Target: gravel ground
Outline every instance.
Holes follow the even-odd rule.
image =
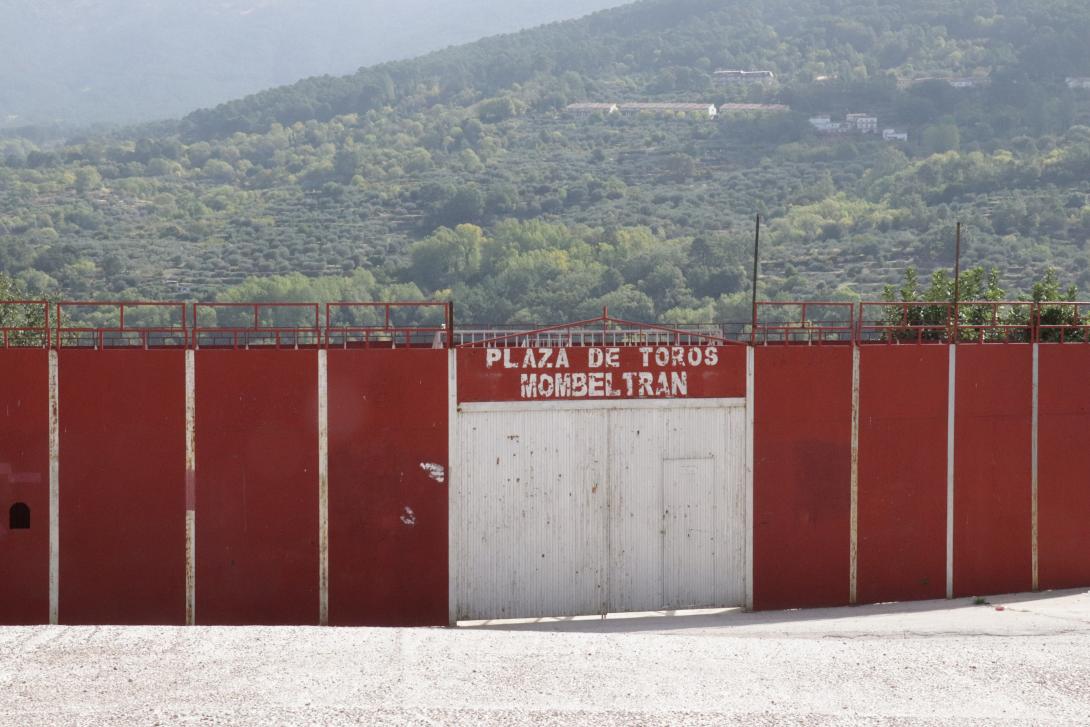
[[[988,606],[964,601],[756,614],[729,612],[475,625],[452,629],[419,629],[20,627],[0,628],[0,723],[7,725],[345,725],[349,724],[720,725],[937,725],[1090,724],[1090,593],[1070,592],[994,598]]]

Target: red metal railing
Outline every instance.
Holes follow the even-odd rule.
[[[1035,324],[1037,306],[1031,302],[1009,301],[967,301],[957,306],[954,322],[954,334],[958,342],[977,343],[1008,342],[1032,342],[1036,340]]]
[[[672,345],[745,345],[741,342],[702,332],[653,324],[639,323],[611,317],[606,309],[600,317],[569,323],[537,328],[504,332],[482,330],[461,340],[457,347],[462,348],[545,347]]]
[[[1041,302],[1034,307],[1036,341],[1061,343],[1078,342],[1090,342],[1090,302]]]
[[[245,348],[261,347],[278,348],[318,347],[323,341],[319,304],[315,303],[194,303],[192,309],[192,336],[191,343],[194,347]],[[215,316],[215,323],[210,325],[207,320],[209,316]]]
[[[855,318],[855,304],[848,302],[795,302],[770,301],[756,303],[756,325],[751,328],[750,339],[753,344],[767,344],[772,343],[818,345],[833,343],[850,343],[855,340],[856,333]]]
[[[370,303],[339,302],[325,304],[324,344],[328,347],[351,348],[355,347],[370,348],[425,347],[448,348],[452,346],[453,304],[444,302]]]
[[[954,307],[952,303],[938,302],[861,302],[856,339],[861,342],[910,343],[939,343],[949,341],[953,327]]]
[[[31,300],[0,301],[0,335],[2,348],[50,348],[52,344],[52,332],[50,324],[50,306],[49,301]]]
[[[132,348],[185,347],[189,339],[186,321],[186,304],[176,302],[132,302],[128,301],[86,302],[64,301],[56,304],[56,342],[58,347],[101,348]]]
[[[1090,302],[964,301],[956,306],[947,302],[758,302],[756,324],[667,325],[640,323],[610,317],[607,310],[598,318],[542,327],[513,325],[455,327],[452,304],[440,302],[220,303],[139,302],[133,301],[77,302],[11,301],[0,302],[0,348],[82,347],[95,349],[212,347],[235,348],[405,348],[628,345],[831,344],[1090,342]]]

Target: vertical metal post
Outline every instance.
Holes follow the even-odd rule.
[[[196,550],[195,533],[196,443],[195,435],[196,423],[196,393],[195,350],[185,350],[185,398],[186,420],[185,455],[186,459],[185,486],[186,513],[185,526],[185,557],[186,605],[186,625],[195,625],[195,565]]]
[[[448,623],[452,626],[457,624],[464,565],[460,556],[463,546],[461,541],[463,515],[461,502],[462,488],[460,479],[461,473],[458,463],[462,460],[459,448],[459,419],[457,389],[457,352],[451,348],[448,352],[448,375],[447,386],[448,408],[447,476],[448,488],[447,494],[449,511],[448,518]]]
[[[948,346],[949,357],[948,370],[947,432],[946,462],[947,488],[946,551],[946,598],[951,600],[954,596],[954,541],[955,471],[956,397],[956,346]]]
[[[953,307],[954,323],[953,328],[954,338],[953,342],[956,344],[958,340],[959,334],[960,312],[959,308],[960,300],[960,264],[961,242],[961,224],[959,220],[956,226],[955,258],[954,273],[954,296]]]
[[[318,549],[319,563],[319,624],[325,626],[329,624],[329,480],[328,457],[329,446],[328,405],[328,352],[323,349],[318,349],[318,426],[319,444],[318,459],[319,537]]]
[[[849,570],[849,602],[853,605],[858,604],[858,562],[859,492],[859,442],[860,420],[860,380],[861,352],[858,343],[852,343],[852,385],[851,404],[852,408],[851,425],[850,490],[850,547]]]
[[[59,418],[59,352],[51,349],[48,353],[49,380],[48,385],[49,398],[48,403],[49,485],[49,619],[49,624],[54,625],[59,623],[59,496],[59,439],[60,435]]]
[[[754,343],[756,342],[757,319],[758,319],[757,301],[759,261],[760,227],[761,217],[757,213],[755,228],[754,257],[752,281],[752,307],[751,338]]]
[[[450,349],[454,347],[454,301],[449,301],[447,305],[447,348]]]
[[[1031,426],[1031,553],[1032,589],[1035,593],[1040,588],[1039,567],[1039,378],[1040,370],[1039,353],[1040,345],[1035,340],[1032,346],[1032,403]]]
[[[754,610],[754,530],[755,526],[754,509],[754,471],[755,441],[754,437],[755,419],[755,347],[747,347],[746,370],[746,417],[745,440],[745,535],[746,568],[745,575],[745,608],[749,611]]]

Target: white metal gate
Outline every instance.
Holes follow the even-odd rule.
[[[455,426],[451,492],[451,604],[453,620],[534,617],[742,605],[745,597],[745,400],[672,400],[668,401],[494,403],[461,405]]]

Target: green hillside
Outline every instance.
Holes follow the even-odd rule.
[[[731,318],[744,308],[754,212],[768,220],[761,296],[787,298],[876,297],[911,265],[926,273],[951,264],[954,220],[965,222],[964,264],[998,268],[1008,292],[1026,289],[1053,266],[1063,281],[1090,288],[1090,92],[1066,81],[1090,75],[1090,7],[1067,0],[994,1],[776,0],[768,2],[650,1],[365,70],[349,77],[311,79],[190,115],[176,123],[38,149],[27,140],[0,140],[0,265],[34,294],[185,299],[224,297],[454,296],[463,320],[558,320],[609,307],[620,315],[684,322]],[[564,107],[579,102],[785,103],[790,112],[726,111],[715,122],[694,114],[570,114]],[[851,112],[878,117],[878,128],[906,132],[908,141],[884,141],[880,134],[819,132],[808,119],[820,115],[840,122]],[[775,81],[726,82],[714,74],[721,69],[769,70]]]

